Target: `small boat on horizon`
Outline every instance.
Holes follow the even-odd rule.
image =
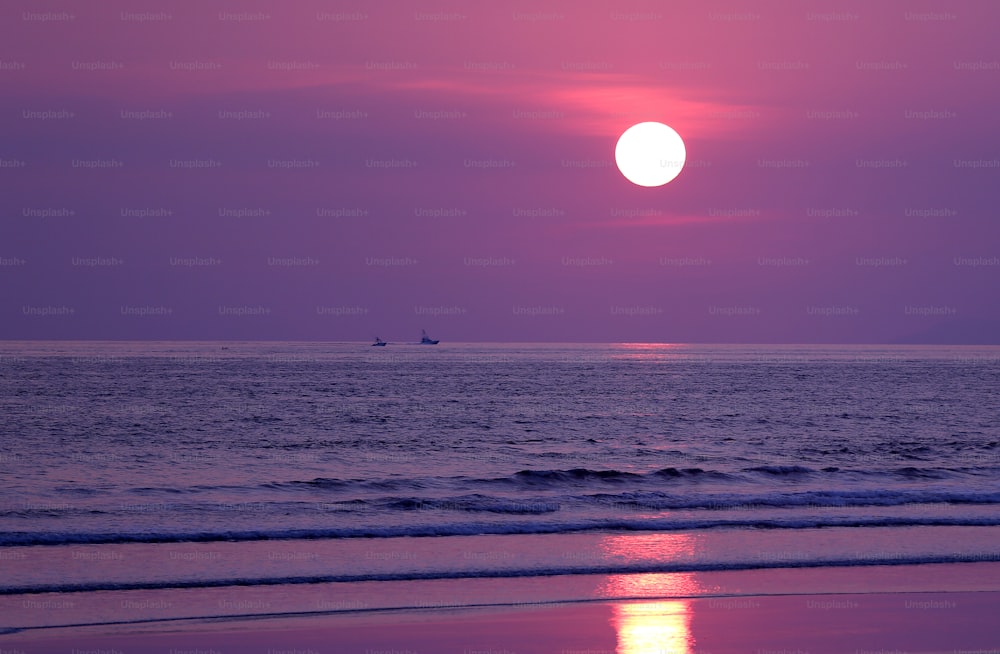
[[[422,336],[420,344],[427,345],[437,345],[440,341],[436,339],[431,339],[427,334],[425,330],[422,330]]]
[[[375,342],[371,344],[373,345],[371,346],[376,346],[383,347],[387,345],[387,342],[383,341],[380,337],[376,337]]]

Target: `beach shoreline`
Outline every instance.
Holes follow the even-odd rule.
[[[310,589],[291,587],[271,591],[293,593],[324,590],[344,599],[341,611],[200,617],[26,629],[0,635],[0,651],[5,653],[96,652],[114,654],[154,652],[193,653],[258,652],[262,654],[344,652],[375,654],[463,653],[522,654],[531,652],[588,653],[656,652],[666,654],[701,652],[803,653],[840,652],[994,652],[1000,650],[1000,633],[991,622],[1000,609],[1000,563],[740,571],[697,575],[701,596],[683,596],[683,580],[692,581],[691,575],[579,575],[577,588],[617,588],[620,597],[542,598],[547,578],[528,580],[441,580],[422,582],[372,582],[367,590],[364,584],[320,585]],[[365,609],[360,598],[381,584],[380,593],[432,597],[461,595],[465,604],[449,606],[428,601],[423,606]],[[90,593],[73,601],[85,604],[109,593]],[[165,595],[146,595],[144,602],[166,602]],[[261,589],[243,589],[244,602]],[[186,591],[189,598],[211,590]],[[5,597],[8,607],[19,601],[17,597]]]
[[[327,652],[354,652],[368,654],[526,654],[540,652],[567,654],[618,654],[646,652],[669,654],[744,652],[783,654],[853,652],[857,654],[935,652],[997,652],[1000,636],[991,621],[1000,609],[1000,591],[971,592],[827,594],[615,601],[563,602],[539,605],[397,610],[351,614],[221,620],[190,620],[170,623],[46,630],[0,636],[0,651],[46,654],[60,652],[116,654],[155,652],[218,654],[226,652],[319,654]]]

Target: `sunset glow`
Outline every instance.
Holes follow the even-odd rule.
[[[0,19],[0,653],[689,654],[1000,652],[1000,425],[1000,0],[562,0],[416,3],[409,0],[4,0]]]
[[[9,127],[0,154],[4,190],[0,261],[6,295],[0,338],[56,338],[404,340],[423,327],[447,341],[968,343],[996,341],[1000,316],[996,303],[988,302],[1000,265],[997,243],[997,155],[994,8],[980,2],[939,16],[893,1],[875,8],[847,1],[825,11],[761,0],[742,10],[687,2],[630,7],[552,0],[537,10],[501,5],[434,10],[397,2],[360,6],[305,0],[294,7],[183,5],[143,11],[122,0],[61,11],[18,0],[1,28],[1,105]],[[686,155],[651,153],[646,170],[680,172],[670,184],[646,190],[622,179],[614,149],[625,130],[644,121],[667,124],[682,140]]]

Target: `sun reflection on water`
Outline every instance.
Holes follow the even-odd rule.
[[[639,602],[613,605],[613,621],[617,634],[617,654],[690,654],[693,650],[693,640],[690,630],[690,602],[686,599],[665,601]]]
[[[620,343],[615,345],[611,357],[617,360],[658,361],[674,359],[685,352],[690,347],[683,344],[669,343]]]
[[[617,634],[617,654],[689,654],[693,651],[694,641],[690,628],[692,604],[689,599],[664,599],[696,596],[705,592],[692,573],[645,573],[607,576],[600,589],[601,594],[610,598],[627,598],[650,597],[656,600],[613,604],[612,622]],[[689,534],[649,534],[645,535],[609,536],[602,539],[601,547],[609,555],[632,561],[658,560],[663,561],[691,560],[699,550],[697,540]]]

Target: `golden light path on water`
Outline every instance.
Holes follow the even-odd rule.
[[[689,626],[690,622],[690,609],[688,600],[673,600],[622,604],[614,605],[614,625],[617,632],[617,654],[691,654],[694,645]]]
[[[612,621],[617,634],[617,654],[691,654],[695,644],[690,628],[691,614],[691,602],[687,599],[659,599],[614,604]],[[690,573],[651,573],[647,574],[617,575],[608,577],[600,590],[610,597],[635,597],[639,596],[662,597],[691,597],[704,591]],[[654,552],[662,560],[690,560],[697,550],[695,539],[688,534],[651,534],[642,536],[606,536],[600,544],[607,554],[626,558],[637,557],[645,558]]]

